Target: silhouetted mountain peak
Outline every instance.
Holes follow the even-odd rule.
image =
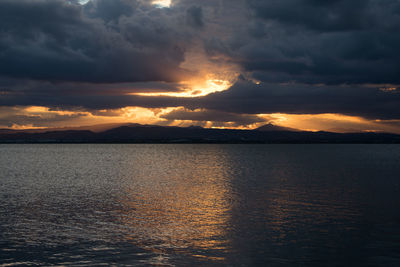
[[[269,123],[267,124],[262,126],[256,129],[256,130],[261,131],[289,131],[298,132],[301,131],[293,128],[292,128],[280,126],[275,125],[271,123]]]
[[[186,128],[193,129],[205,129],[203,127],[195,125],[191,125]]]

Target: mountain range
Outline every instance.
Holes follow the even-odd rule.
[[[99,125],[73,128],[38,129],[18,130],[0,129],[0,143],[400,143],[400,135],[395,134],[366,132],[364,133],[349,133],[317,132],[301,131],[268,124],[254,130],[212,129],[195,126],[187,127],[160,126],[152,125],[128,124],[124,125],[112,124]]]

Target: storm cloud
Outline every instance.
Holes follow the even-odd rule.
[[[61,0],[21,0],[17,1],[1,0],[0,8],[0,75],[9,77],[51,81],[107,82],[164,81],[176,81],[187,74],[180,66],[184,59],[185,46],[188,38],[183,30],[179,29],[165,10],[151,8],[146,4],[136,1],[127,1],[119,0],[115,1],[95,0],[84,6]]]
[[[331,113],[362,117],[370,119],[400,120],[400,34],[400,0],[331,0],[327,1],[305,0],[226,0],[216,1],[174,0],[170,7],[160,8],[146,0],[92,0],[84,4],[71,0],[0,0],[0,106],[11,108],[15,106],[40,106],[59,109],[97,112],[128,107],[160,108],[175,107],[181,108],[162,117],[167,120],[184,120],[225,122],[229,119],[239,126],[259,121],[257,114],[281,113],[296,114],[316,114]],[[183,93],[188,80],[214,74],[217,80],[226,78],[216,75],[228,71],[237,78],[227,90],[197,97],[166,96],[167,93]],[[2,116],[2,124],[9,125],[18,118]],[[41,119],[27,115],[26,121]],[[154,93],[144,97],[136,93]]]
[[[190,110],[182,108],[173,111],[160,117],[169,120],[183,120],[201,122],[230,122],[234,126],[245,126],[251,124],[262,122],[266,122],[266,119],[258,116],[257,115],[245,114],[232,113],[220,111],[210,110]]]
[[[325,1],[303,0],[288,0],[276,1],[248,0],[249,5],[254,15],[248,27],[241,32],[243,42],[238,42],[235,38],[235,43],[226,44],[225,47],[232,47],[226,53],[234,56],[233,60],[237,60],[245,69],[252,72],[253,77],[259,80],[269,82],[284,82],[293,81],[314,84],[320,83],[327,84],[400,83],[400,53],[398,48],[400,44],[400,37],[397,33],[400,29],[400,2],[396,0],[361,0],[351,1],[339,0]]]
[[[311,85],[294,83],[290,84],[276,84],[266,83],[258,84],[248,81],[239,81],[227,91],[212,94],[203,98],[200,104],[196,104],[192,107],[197,108],[197,105],[211,109],[215,109],[238,113],[246,113],[250,114],[269,113],[308,114],[337,113],[359,116],[374,119],[393,119],[400,118],[400,90],[392,88],[394,91],[389,91],[384,87],[380,88],[375,86],[351,86],[347,85],[337,86]]]

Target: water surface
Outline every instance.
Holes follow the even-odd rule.
[[[0,145],[0,266],[61,265],[95,266],[112,264],[120,266],[188,266],[192,265],[211,266],[400,266],[400,145],[146,145],[85,145],[58,145]]]

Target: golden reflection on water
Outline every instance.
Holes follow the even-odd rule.
[[[3,148],[0,159],[4,167],[0,169],[1,182],[0,223],[0,262],[12,265],[66,265],[85,266],[118,265],[199,266],[203,265],[258,266],[324,266],[361,265],[398,266],[399,251],[393,248],[399,233],[397,222],[398,187],[394,186],[398,179],[399,167],[396,160],[400,154],[397,148],[394,154],[385,154],[392,146],[340,146],[287,145],[122,145],[11,145]]]
[[[144,159],[141,165],[141,169],[146,166],[141,175],[135,176],[125,189],[125,195],[121,200],[122,205],[121,216],[122,223],[130,229],[125,239],[158,255],[151,260],[151,264],[162,265],[169,265],[167,256],[171,250],[182,254],[191,253],[190,256],[201,259],[220,261],[225,259],[223,255],[229,245],[226,236],[230,213],[230,203],[228,199],[230,188],[227,162],[221,150],[215,148],[201,151],[197,154],[190,154],[188,158],[181,161],[169,160],[168,154],[160,153],[156,155],[157,159]],[[191,169],[191,173],[186,172]],[[183,155],[188,156],[185,152]]]

